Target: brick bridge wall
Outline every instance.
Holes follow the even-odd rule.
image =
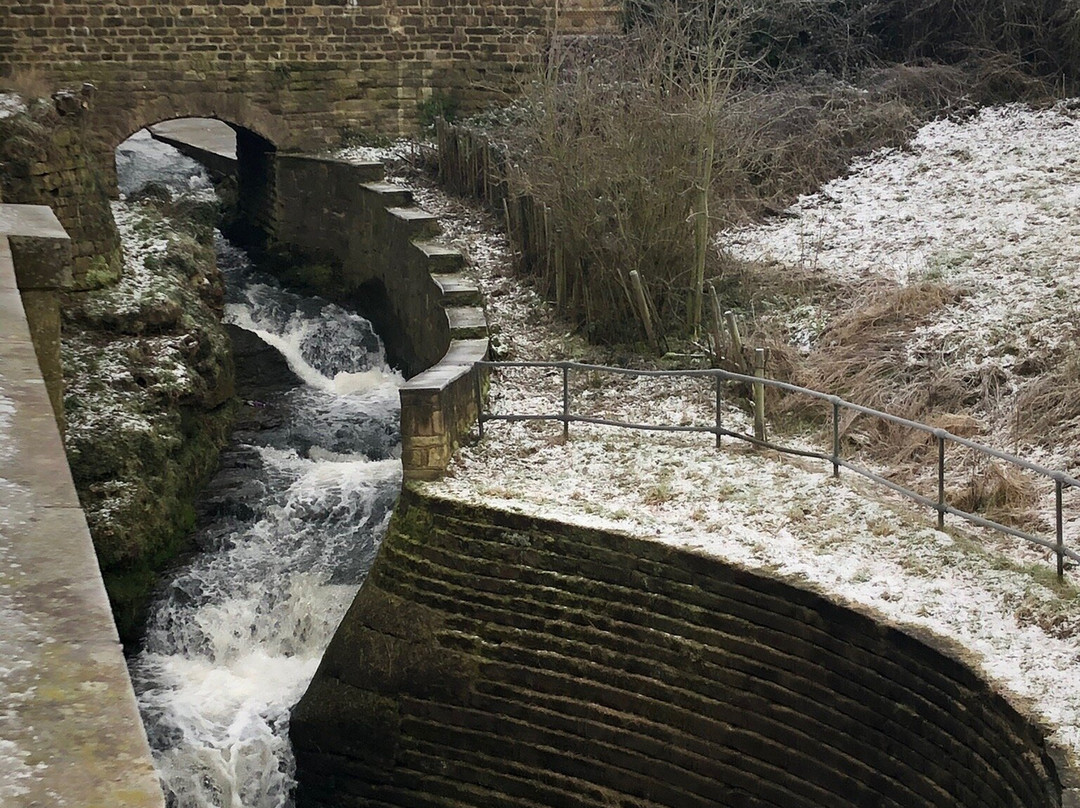
[[[54,86],[89,81],[97,85],[93,126],[109,151],[142,126],[177,117],[217,117],[260,134],[281,149],[310,149],[337,141],[343,132],[355,130],[393,134],[410,130],[418,119],[418,103],[438,92],[454,98],[466,108],[475,108],[512,90],[527,65],[556,28],[572,32],[612,30],[618,26],[620,3],[597,0],[491,0],[470,3],[451,0],[59,0],[4,0],[0,5],[0,78]]]

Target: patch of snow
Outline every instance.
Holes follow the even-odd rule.
[[[371,146],[357,145],[345,147],[334,155],[339,159],[355,163],[368,163],[375,162],[390,163],[409,159],[417,147],[416,141],[408,139],[399,139],[385,146]]]
[[[985,441],[1003,448],[1015,442],[1015,394],[1030,381],[1016,367],[1029,356],[1057,358],[1054,352],[1076,337],[1080,282],[1080,101],[1073,99],[1039,111],[1018,104],[985,109],[967,121],[940,120],[922,128],[907,148],[882,150],[854,164],[848,174],[792,205],[786,218],[761,226],[750,226],[720,234],[720,242],[736,259],[793,267],[853,285],[882,278],[904,285],[937,280],[961,289],[963,296],[934,314],[930,322],[915,329],[905,348],[908,366],[946,365],[959,373],[999,378],[1002,399],[985,412]],[[1066,459],[1046,454],[1041,461],[1055,465]]]
[[[0,118],[5,118],[24,113],[28,110],[23,98],[17,94],[8,92],[0,92]]]

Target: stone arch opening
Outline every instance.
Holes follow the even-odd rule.
[[[226,218],[226,228],[234,238],[245,243],[260,243],[271,222],[274,198],[274,180],[273,161],[277,148],[275,142],[261,132],[223,117],[213,116],[169,116],[133,129],[128,126],[119,131],[132,130],[115,144],[113,165],[118,190],[131,192],[132,188],[119,188],[123,178],[122,162],[127,151],[134,151],[129,145],[139,140],[153,139],[168,144],[205,167],[215,185],[223,185],[228,189],[225,195],[229,206]]]

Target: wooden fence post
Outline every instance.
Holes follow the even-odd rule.
[[[754,402],[754,423],[755,437],[762,441],[766,441],[765,414],[765,385],[759,381],[753,384]],[[758,379],[765,379],[765,350],[758,347],[755,351],[754,374]]]

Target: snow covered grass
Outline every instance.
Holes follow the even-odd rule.
[[[1058,583],[1046,554],[1015,541],[956,529],[934,530],[932,514],[912,508],[848,473],[834,481],[827,466],[755,450],[730,440],[718,451],[711,436],[678,436],[572,425],[565,443],[559,423],[489,423],[483,441],[459,450],[448,477],[427,487],[440,495],[643,536],[777,575],[875,612],[895,624],[927,629],[960,642],[983,675],[1046,722],[1051,739],[1080,760],[1080,595],[1072,582]],[[1078,268],[1070,238],[1080,226],[1080,216],[1068,208],[1080,194],[1079,133],[1070,104],[1039,112],[1013,107],[985,111],[967,123],[937,122],[922,130],[910,148],[876,154],[815,196],[800,200],[786,220],[733,234],[734,251],[745,260],[794,263],[798,271],[818,273],[840,289],[885,278],[893,284],[939,279],[963,288],[964,295],[937,310],[912,339],[912,351],[935,349],[972,366],[991,361],[1009,373],[1020,354],[988,349],[1019,337],[1024,350],[1052,350],[1077,303]],[[492,217],[420,183],[416,201],[443,218],[447,241],[463,249],[488,298],[488,315],[504,355],[519,359],[583,358],[591,351],[572,334],[565,333],[532,292],[509,276],[510,252]],[[573,385],[574,410],[637,421],[708,424],[711,417],[712,390],[677,381],[585,378]],[[491,408],[495,412],[554,413],[560,408],[561,380],[542,371],[506,370],[493,377]],[[831,307],[799,303],[811,327],[807,347],[852,299],[841,291]],[[723,417],[730,428],[746,429],[746,414],[729,407]],[[1077,518],[1080,500],[1075,494],[1065,504]]]
[[[27,107],[25,102],[21,96],[15,93],[0,91],[0,118],[6,118],[18,114],[26,112]]]
[[[906,149],[880,151],[854,165],[848,175],[799,200],[784,217],[769,224],[721,234],[720,243],[735,259],[811,276],[849,291],[801,315],[816,324],[804,347],[809,354],[827,347],[829,325],[869,287],[887,284],[911,287],[929,283],[949,286],[959,293],[911,327],[891,359],[896,371],[924,384],[936,373],[948,372],[978,400],[964,405],[976,419],[979,439],[1001,448],[1032,454],[1041,462],[1069,470],[1080,469],[1080,385],[1069,363],[1080,344],[1077,315],[1080,304],[1080,123],[1075,99],[1038,112],[1019,105],[985,109],[968,121],[943,120],[925,126]],[[1056,372],[1061,378],[1058,400],[1039,387],[1040,379]],[[1065,422],[1048,423],[1037,410],[1056,406]],[[1070,380],[1075,389],[1060,390]]]

